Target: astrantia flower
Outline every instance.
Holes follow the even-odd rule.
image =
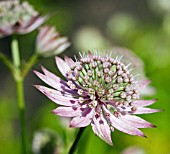
[[[11,35],[14,33],[20,34],[24,34],[28,33],[32,31],[38,27],[42,24],[47,20],[48,16],[40,16],[37,11],[34,10],[31,5],[26,2],[19,3],[19,1],[17,0],[11,0],[7,1],[4,1],[0,2],[0,37]]]
[[[41,56],[45,56],[45,57],[57,55],[64,51],[64,50],[70,46],[70,42],[68,42],[68,38],[66,37],[60,37],[60,34],[56,31],[54,27],[46,26],[45,26],[41,28],[39,33],[37,37],[36,44],[37,51]]]
[[[97,135],[106,142],[112,146],[111,131],[114,131],[114,127],[115,128],[125,133],[133,135],[141,136],[145,137],[144,133],[137,128],[145,128],[154,127],[154,125],[150,123],[135,115],[136,114],[144,114],[158,112],[160,110],[154,109],[144,107],[152,104],[157,100],[140,100],[140,91],[151,82],[148,80],[140,81],[136,81],[132,75],[129,70],[128,65],[125,66],[118,58],[114,59],[108,56],[93,55],[89,52],[88,56],[81,56],[80,60],[76,60],[76,62],[66,56],[64,62],[60,57],[56,57],[56,63],[60,71],[67,81],[65,81],[53,74],[43,67],[42,68],[43,74],[36,71],[35,70],[35,74],[46,83],[53,88],[49,88],[40,85],[36,85],[37,90],[38,89],[50,99],[61,106],[60,106],[52,111],[54,114],[67,117],[73,117],[70,123],[70,127],[85,127],[91,124],[93,131]]]

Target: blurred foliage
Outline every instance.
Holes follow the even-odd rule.
[[[66,0],[30,0],[28,1],[44,14],[52,12],[52,17],[47,23],[55,26],[63,35],[68,35],[72,43],[72,47],[64,53],[71,57],[81,51],[86,51],[89,49],[108,49],[119,45],[130,49],[144,61],[146,74],[152,81],[151,85],[156,88],[156,95],[147,97],[147,99],[158,98],[158,102],[150,107],[164,109],[164,112],[140,116],[157,125],[157,128],[144,130],[148,138],[137,137],[124,134],[116,130],[112,135],[114,147],[111,147],[94,135],[90,126],[86,129],[81,139],[77,153],[84,154],[91,154],[95,153],[100,154],[121,154],[127,147],[139,147],[144,154],[166,154],[170,153],[170,133],[169,129],[170,109],[170,72],[169,74],[170,66],[170,4],[168,0],[144,0],[143,2],[134,0],[126,1],[107,0],[102,2],[95,0],[88,0],[81,3],[77,0],[68,1]],[[31,85],[40,82],[31,71],[25,82],[25,97],[27,102],[26,117],[27,123],[28,145],[31,149],[31,143],[35,132],[44,128],[47,128],[56,133],[63,145],[64,152],[66,153],[74,140],[77,129],[73,129],[69,128],[66,120],[51,114],[51,110],[57,107],[44,96],[35,90]],[[0,141],[0,153],[7,154],[18,154],[20,149],[19,144],[19,132],[18,119],[15,94],[15,88],[11,82],[11,77],[6,80],[1,78],[0,82],[2,86],[1,90],[0,109],[0,121],[1,119],[0,130],[1,134]],[[31,34],[20,36],[20,47],[22,52],[23,64],[34,51],[34,43],[37,32]],[[41,59],[35,69],[39,69],[39,64],[42,64],[50,70],[58,74],[53,57],[45,59]],[[5,46],[9,44],[10,38],[6,38],[0,41],[0,49],[10,57],[10,53]],[[0,72],[1,76],[10,76],[1,64]]]

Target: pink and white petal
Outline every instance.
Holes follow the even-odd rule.
[[[109,126],[107,122],[103,116],[102,113],[100,117],[101,117],[101,120],[99,121],[100,125],[101,133],[103,134],[105,141],[111,145],[113,145],[111,138],[111,131]]]
[[[43,81],[47,84],[56,89],[60,91],[64,92],[64,93],[69,95],[72,94],[76,95],[76,92],[72,90],[66,86],[65,87],[65,82],[64,80],[62,84],[62,80],[60,81],[61,80],[58,81],[54,80],[51,78],[50,77],[50,76],[42,74],[36,71],[33,72]]]
[[[103,120],[102,121],[103,117],[101,120],[101,117],[97,117],[97,119],[95,115],[91,124],[93,132],[103,140],[107,143],[111,145],[113,145],[111,138],[111,133],[110,128],[107,123],[105,119]]]
[[[70,66],[70,68],[75,66],[75,62],[70,58],[68,56],[64,56],[64,58],[65,62],[69,65],[67,66]]]
[[[43,27],[42,27],[39,32],[36,42],[37,44],[36,43],[37,47],[37,50],[44,51],[48,51],[45,49],[46,47],[47,46],[49,45],[47,44],[49,40],[50,40],[52,36],[50,35],[54,35],[55,31],[56,30],[52,27],[47,26]]]
[[[49,40],[48,41],[46,44],[46,46],[44,48],[45,51],[53,51],[57,49],[60,45],[65,43],[69,40],[68,39],[67,37],[61,37],[56,39],[54,38],[53,38]]]
[[[88,57],[91,59],[93,59],[93,55],[91,51],[88,51]]]
[[[38,16],[31,20],[30,21],[26,27],[22,27],[17,30],[17,33],[24,34],[28,33],[34,30],[44,23],[49,17],[49,15],[47,15],[42,17]]]
[[[141,90],[147,86],[151,81],[152,80],[144,80],[140,81],[135,85],[138,90]]]
[[[140,106],[148,106],[156,102],[157,100],[158,99],[154,99],[152,100],[137,100],[132,102],[133,105]]]
[[[91,123],[92,129],[94,133],[95,134],[101,138],[103,140],[104,140],[101,136],[100,134],[102,133],[99,133],[99,131],[97,125],[95,124],[96,122],[96,118],[94,117]]]
[[[67,95],[68,94],[64,94],[64,92],[62,93],[56,90],[49,88],[39,85],[33,85],[44,94],[50,99],[56,103],[60,105],[69,106],[78,105],[79,100]]]
[[[42,41],[45,37],[50,28],[49,26],[45,26],[41,28],[40,27],[39,33],[37,37],[37,42],[42,42]]]
[[[57,66],[60,71],[64,77],[66,77],[66,73],[70,70],[70,68],[66,62],[60,58],[56,56],[56,58],[55,56]]]
[[[161,112],[163,110],[155,109],[148,108],[142,107],[137,107],[135,111],[133,111],[133,114],[146,114],[158,112]]]
[[[48,91],[53,94],[56,95],[66,97],[69,99],[79,100],[76,98],[75,97],[75,96],[64,91],[59,91],[54,89],[39,85],[35,85],[37,89],[38,88],[39,88],[44,91]]]
[[[52,110],[52,114],[53,112],[54,114],[66,117],[73,117],[80,116],[82,112],[80,108],[81,107],[59,107],[56,109]]]
[[[71,44],[70,42],[67,42],[63,44],[58,47],[53,53],[53,55],[57,55],[61,53],[67,49]]]
[[[149,86],[146,87],[140,91],[141,96],[150,96],[155,94],[156,93],[156,89],[153,87],[149,85]]]
[[[34,73],[43,81],[47,84],[54,88],[58,90],[63,90],[61,89],[62,85],[58,80],[56,83],[56,81],[43,74],[39,72],[34,70]]]
[[[121,116],[123,121],[128,124],[133,126],[137,128],[149,128],[156,127],[156,126],[152,124],[137,116],[133,115],[124,115],[126,116]]]
[[[101,138],[101,139],[105,141],[103,134],[101,132],[100,128],[99,123],[96,118],[97,117],[94,117],[91,123],[92,129],[94,133],[95,134]]]
[[[41,47],[45,46],[44,45],[44,41],[45,43],[44,39],[47,37],[45,37],[48,32],[50,27],[49,26],[46,26],[42,27],[39,31],[36,41],[37,45]],[[41,48],[40,47],[40,49],[41,49]]]
[[[45,75],[49,77],[50,78],[52,79],[50,80],[54,80],[57,84],[58,82],[61,83],[61,87],[57,86],[55,86],[61,89],[59,90],[63,90],[68,92],[71,93],[75,94],[75,91],[71,90],[68,86],[66,82],[66,81],[63,80],[51,72],[46,69],[42,66],[41,67],[41,68]]]
[[[114,127],[119,130],[123,132],[128,134],[133,135],[139,136],[146,137],[143,132],[142,132],[138,129],[135,127],[128,124],[124,123],[124,121],[122,121],[122,120],[118,118],[113,115],[110,116],[111,123],[113,126]]]
[[[42,40],[40,40],[42,43],[43,44],[46,46],[48,46],[48,44],[51,44],[49,43],[51,39],[55,40],[59,37],[59,35],[56,31],[54,27],[52,27],[48,26],[48,29],[45,35]],[[45,48],[44,50],[46,50]],[[55,36],[55,39],[54,38]]]
[[[112,126],[117,129],[123,132],[128,134],[133,135],[139,136],[146,137],[145,134],[135,127],[130,125],[126,123],[122,120],[121,116],[115,117],[109,110],[104,107],[103,108],[106,114],[107,112],[110,116],[109,118]]]
[[[10,35],[14,32],[12,27],[10,26],[6,26],[8,27],[1,27],[0,30],[0,38],[2,35],[2,37]]]
[[[88,126],[91,122],[93,117],[94,117],[94,112],[95,114],[94,109],[89,108],[89,113],[83,116],[78,116],[72,119],[70,123],[70,127],[84,127]]]
[[[49,77],[56,82],[60,82],[65,85],[67,85],[67,83],[63,80],[51,72],[46,69],[45,67],[41,66],[41,68],[45,75]]]

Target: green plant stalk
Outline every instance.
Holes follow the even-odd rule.
[[[26,78],[25,77],[34,64],[36,63],[39,57],[39,56],[35,51],[35,54],[33,54],[23,69],[22,73],[21,74],[22,78]]]
[[[75,151],[79,141],[85,129],[85,127],[81,127],[83,128],[80,128],[75,140],[71,148],[70,149],[68,154],[73,154]]]
[[[14,75],[15,69],[11,61],[1,52],[0,53],[0,59],[10,71],[12,74],[13,75]]]
[[[17,90],[18,100],[19,116],[20,120],[21,132],[22,152],[24,154],[26,154],[26,133],[25,118],[25,108],[24,95],[23,80],[17,80],[16,82]]]
[[[21,131],[21,140],[22,150],[22,154],[26,154],[26,135],[25,118],[25,108],[24,95],[23,82],[23,78],[21,76],[21,67],[19,51],[18,45],[18,41],[15,39],[13,39],[11,49],[12,47],[12,54],[13,62],[15,69],[14,78],[16,83],[17,97],[18,105],[19,115]]]

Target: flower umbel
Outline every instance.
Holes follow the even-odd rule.
[[[56,31],[54,27],[46,26],[45,26],[41,28],[37,37],[36,46],[37,53],[41,55],[41,56],[45,56],[45,57],[57,55],[64,51],[64,50],[70,46],[70,42],[68,42],[68,38],[66,37],[60,37],[60,34]]]
[[[23,2],[21,3],[17,0],[10,0],[8,1],[4,1],[0,2],[0,24],[1,22],[0,29],[0,37],[4,37],[10,35],[11,35],[14,33],[20,34],[24,34],[28,33],[32,31],[38,27],[42,24],[47,20],[48,16],[40,16],[38,12],[34,10],[32,6],[27,2]]]
[[[50,99],[61,106],[53,110],[52,112],[57,115],[68,117],[73,117],[70,123],[70,127],[85,127],[91,124],[93,131],[97,135],[103,140],[112,146],[111,131],[114,131],[114,127],[115,128],[125,133],[133,135],[141,136],[145,137],[144,133],[137,128],[143,128],[156,127],[150,123],[135,115],[136,114],[144,114],[158,112],[160,110],[154,109],[144,107],[152,104],[157,100],[139,100],[140,96],[140,90],[149,84],[151,82],[148,80],[140,81],[136,81],[132,75],[129,70],[129,66],[122,63],[119,58],[114,59],[109,56],[101,56],[97,54],[93,54],[89,52],[88,56],[81,56],[80,60],[76,59],[76,63],[71,58],[65,57],[65,61],[58,57],[56,57],[56,63],[60,71],[67,81],[65,81],[53,74],[43,67],[42,68],[43,74],[36,71],[34,72],[39,78],[52,87],[53,88],[49,88],[39,85],[34,86],[43,93]]]

